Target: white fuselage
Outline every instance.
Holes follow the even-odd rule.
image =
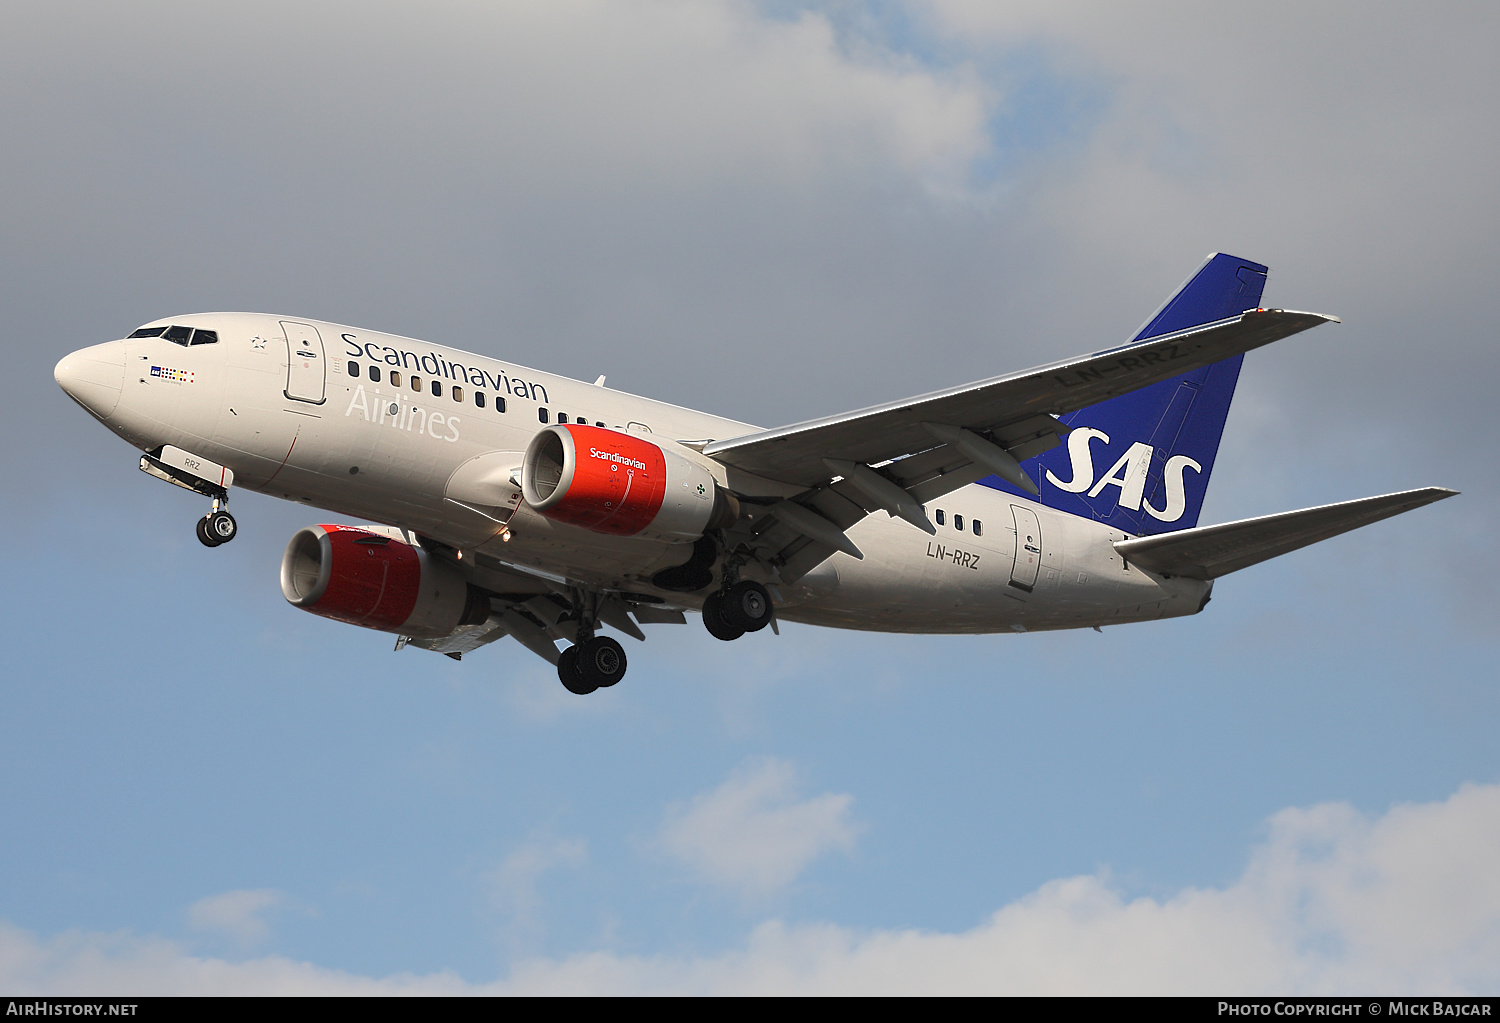
[[[509,478],[533,436],[551,422],[581,422],[650,434],[658,443],[723,439],[756,431],[750,425],[412,339],[316,321],[260,314],[216,313],[176,319],[217,331],[218,343],[185,347],[156,336],[112,342],[76,354],[93,359],[95,382],[74,396],[116,433],[144,451],[170,444],[231,468],[237,486],[403,529],[522,568],[594,586],[659,596],[694,607],[701,597],[656,590],[649,581],[654,572],[685,560],[687,547],[655,540],[607,536],[549,519],[530,510]],[[975,483],[928,504],[937,536],[879,512],[847,530],[865,558],[837,553],[796,583],[779,585],[781,618],[823,625],[892,632],[976,633],[1094,626],[1196,613],[1207,600],[1210,582],[1159,576],[1126,564],[1111,545],[1123,532]],[[789,497],[795,488],[714,468],[739,493]]]

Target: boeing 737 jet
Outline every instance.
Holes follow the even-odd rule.
[[[1437,486],[1217,525],[1197,524],[1244,354],[1335,318],[1260,306],[1267,267],[1216,253],[1123,345],[1071,360],[809,422],[765,429],[656,401],[427,342],[302,318],[242,312],[171,316],[62,358],[54,377],[75,402],[141,452],[140,469],[210,499],[196,535],[209,548],[233,540],[238,526],[226,507],[234,486],[304,503],[365,524],[312,524],[292,536],[281,565],[281,590],[290,604],[326,618],[397,635],[396,648],[415,646],[457,658],[508,635],[554,664],[566,689],[582,695],[618,683],[627,669],[624,649],[603,627],[643,640],[642,624],[683,623],[695,611],[713,636],[728,642],[785,620],[850,629],[918,633],[988,633],[1095,627],[1199,613],[1219,576],[1455,494]]]

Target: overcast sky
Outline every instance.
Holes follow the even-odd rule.
[[[1500,255],[1500,9],[1493,4],[623,3],[13,3],[0,33],[0,331],[8,361],[0,515],[10,538],[0,681],[0,990],[21,992],[444,991],[1478,991],[1500,990],[1499,546],[1495,539],[1498,351],[1490,299]],[[137,472],[135,454],[71,403],[50,378],[60,356],[177,312],[252,308],[426,338],[772,427],[1119,344],[1213,250],[1270,264],[1265,303],[1344,318],[1248,357],[1203,516],[1206,523],[1435,483],[1464,495],[1222,580],[1200,617],[1075,634],[954,638],[877,636],[793,627],[722,645],[700,627],[652,626],[624,685],[581,701],[562,691],[550,666],[506,640],[457,664],[288,607],[275,584],[281,548],[316,512],[248,494],[235,499],[241,538],[209,552],[191,534],[202,501]]]

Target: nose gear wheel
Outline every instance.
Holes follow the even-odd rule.
[[[219,509],[197,521],[196,532],[199,541],[208,547],[216,547],[232,540],[237,534],[237,524],[232,515],[225,510]]]

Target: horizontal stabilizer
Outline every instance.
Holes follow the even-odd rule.
[[[1368,524],[1456,495],[1456,491],[1438,487],[1430,487],[1237,521],[1120,541],[1112,545],[1130,564],[1161,574],[1208,580],[1213,579]]]

